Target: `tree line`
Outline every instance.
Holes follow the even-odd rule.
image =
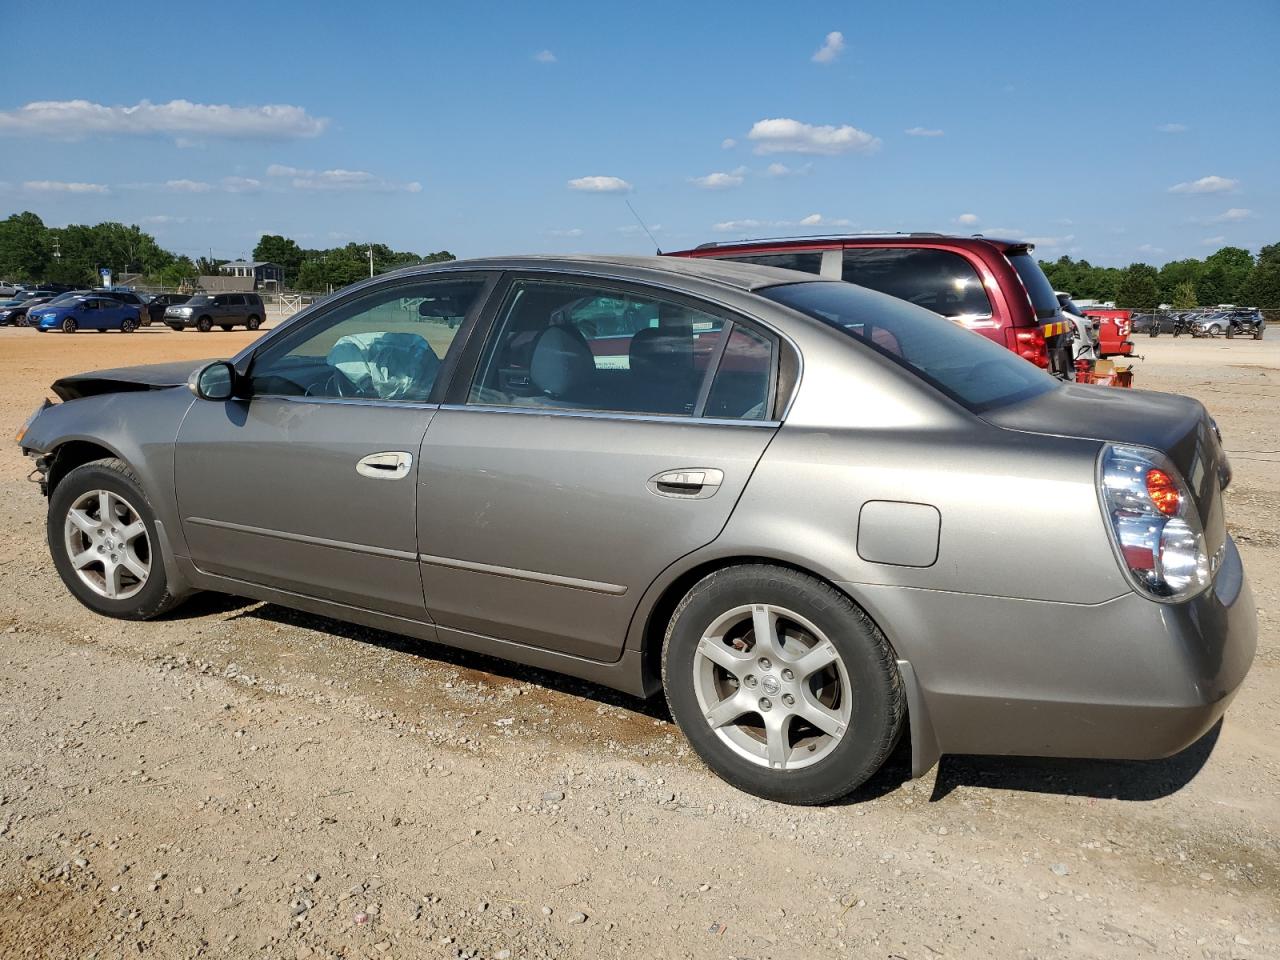
[[[208,257],[191,258],[164,250],[153,237],[136,226],[109,221],[92,226],[74,224],[59,228],[47,227],[38,215],[27,210],[0,221],[0,278],[13,282],[54,282],[89,287],[99,282],[99,268],[110,268],[115,276],[139,273],[150,285],[178,287],[200,276],[216,275],[227,260]],[[303,249],[294,240],[276,235],[263,235],[254,249],[252,259],[276,263],[284,268],[286,288],[323,293],[369,276],[371,249],[375,274],[413,264],[456,259],[448,250],[423,255],[408,251],[397,251],[384,244],[349,244],[326,249]]]
[[[1055,290],[1069,292],[1074,298],[1113,301],[1120,307],[1147,311],[1165,303],[1175,309],[1190,309],[1201,306],[1213,307],[1225,303],[1265,309],[1280,309],[1280,242],[1263,247],[1256,258],[1244,248],[1226,246],[1202,260],[1193,258],[1172,261],[1158,268],[1145,263],[1135,263],[1123,268],[1095,266],[1087,261],[1064,256],[1053,262],[1041,261],[1041,266]]]

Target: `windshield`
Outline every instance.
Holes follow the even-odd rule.
[[[208,295],[196,295],[185,301],[187,305],[201,305],[213,303],[213,297]]]
[[[80,298],[85,295],[85,291],[75,291],[62,294],[49,301],[48,306],[55,306],[64,304]]]
[[[1057,381],[1026,360],[986,338],[932,312],[890,297],[876,295],[850,284],[832,281],[789,284],[758,291],[762,296],[806,314],[837,329],[908,370],[975,413],[1047,392],[1057,386]]]
[[[1038,264],[1030,254],[1026,251],[1019,253],[1011,253],[1006,256],[1018,274],[1028,294],[1039,320],[1051,319],[1058,313],[1059,307],[1058,301],[1051,285]]]
[[[1073,300],[1068,299],[1061,303],[1061,309],[1065,312],[1078,317],[1084,317],[1083,309],[1076,305]]]

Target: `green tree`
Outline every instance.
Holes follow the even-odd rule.
[[[1172,303],[1176,297],[1176,290],[1184,284],[1190,283],[1193,288],[1200,279],[1204,271],[1204,263],[1197,259],[1189,258],[1187,259],[1171,261],[1160,268],[1158,282],[1161,300]]]
[[[42,278],[52,254],[49,242],[49,232],[37,214],[27,211],[22,213],[10,215],[6,220],[0,222],[0,275],[7,279],[19,281],[33,281]]]
[[[1188,279],[1175,286],[1168,297],[1162,297],[1163,301],[1168,302],[1176,309],[1183,310],[1192,309],[1198,306],[1195,284]]]
[[[1269,255],[1261,257],[1237,290],[1237,302],[1242,306],[1272,310],[1280,308],[1280,244],[1262,248],[1264,252],[1271,251]]]
[[[304,258],[303,251],[295,241],[280,235],[262,235],[253,251],[253,256],[255,260],[278,264],[283,268],[285,285],[289,286],[295,282]]]
[[[1123,271],[1116,291],[1115,300],[1119,307],[1142,310],[1155,308],[1159,303],[1158,272],[1155,267],[1142,263],[1133,263]]]
[[[1228,246],[1220,249],[1204,260],[1204,271],[1197,283],[1197,291],[1199,302],[1204,305],[1211,306],[1221,303],[1234,303],[1241,285],[1254,267],[1254,258],[1246,249]]]

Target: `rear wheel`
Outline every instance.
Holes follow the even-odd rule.
[[[720,776],[734,786],[767,799],[796,804],[819,804],[841,797],[862,784],[879,769],[899,738],[905,711],[905,696],[894,657],[884,636],[857,605],[827,583],[790,569],[760,564],[728,568],[709,575],[693,587],[674,612],[664,642],[662,669],[664,689],[673,715],[697,753]]]
[[[62,331],[67,334],[74,334],[78,330],[78,325],[75,319],[71,317],[66,317],[63,321],[61,327]]]
[[[56,569],[69,590],[86,606],[102,614],[125,619],[149,619],[171,608],[178,601],[167,591],[167,578],[158,544],[155,515],[136,476],[122,460],[110,459],[88,463],[69,472],[55,488],[50,498],[47,525],[48,540]]]
[[[198,318],[196,325],[197,330],[203,333],[212,331],[212,321],[208,316]]]
[[[255,315],[248,317],[246,325],[249,330],[256,331],[259,327],[261,323],[261,319]]]

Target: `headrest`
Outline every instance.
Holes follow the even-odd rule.
[[[591,379],[595,371],[594,358],[585,340],[576,329],[560,325],[552,325],[540,332],[534,342],[530,362],[530,381],[537,390],[547,396],[558,399],[571,398]]]

